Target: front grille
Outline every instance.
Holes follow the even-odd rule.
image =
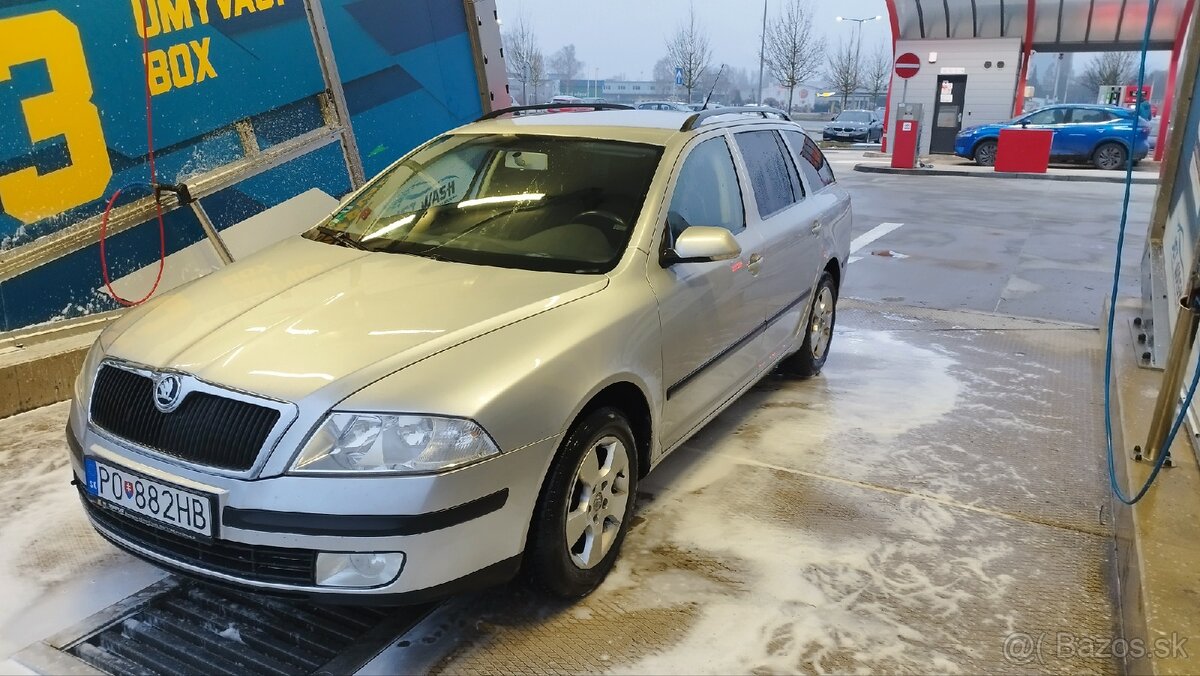
[[[312,586],[314,582],[316,552],[312,550],[291,549],[243,544],[222,540],[196,540],[117,514],[94,503],[93,499],[81,491],[85,506],[91,518],[99,525],[125,542],[178,562],[252,581]]]
[[[239,471],[250,470],[280,416],[279,410],[205,392],[190,392],[174,412],[162,413],[154,404],[154,381],[147,376],[105,364],[98,373],[92,395],[91,414],[93,423],[114,435],[172,457],[202,465]]]

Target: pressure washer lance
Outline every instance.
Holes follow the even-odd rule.
[[[198,200],[193,196],[185,183],[172,184],[160,183],[154,183],[154,189],[156,198],[160,197],[162,192],[169,192],[174,194],[180,204],[190,206],[211,244],[224,265],[229,265],[234,261],[233,257],[217,229]]]

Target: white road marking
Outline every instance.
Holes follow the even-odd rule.
[[[852,240],[849,250],[851,254],[855,253],[877,240],[896,230],[904,225],[903,223],[893,222],[884,222]],[[853,263],[864,258],[861,256],[853,256],[849,258],[848,263]]]

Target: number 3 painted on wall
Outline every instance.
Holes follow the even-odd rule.
[[[0,20],[0,84],[12,78],[11,67],[25,63],[44,61],[51,84],[51,92],[22,99],[21,104],[30,138],[33,144],[60,136],[65,137],[71,163],[69,167],[42,174],[34,166],[0,176],[0,198],[5,212],[26,223],[32,223],[103,196],[112,172],[98,110],[91,102],[93,91],[78,28],[58,12],[48,11]]]

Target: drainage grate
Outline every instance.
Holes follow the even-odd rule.
[[[318,606],[253,595],[188,581],[166,585],[166,591],[154,595],[131,612],[114,617],[97,630],[64,650],[102,672],[125,675],[190,674],[266,674],[281,675],[351,673],[426,615],[431,606],[386,609]]]

